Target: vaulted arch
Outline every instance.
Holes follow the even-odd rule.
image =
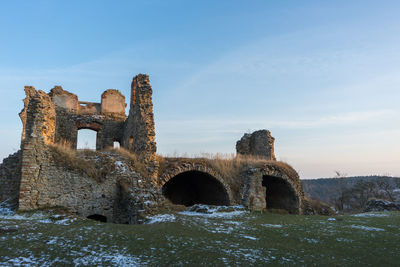
[[[280,210],[285,210],[292,214],[297,214],[301,212],[301,208],[302,204],[301,202],[302,198],[301,193],[302,193],[300,181],[298,177],[296,172],[291,169],[290,171],[295,173],[296,175],[292,175],[290,176],[280,169],[273,166],[270,167],[262,171],[262,186],[265,187],[265,191],[266,209],[269,210],[279,209]]]
[[[161,177],[161,188],[163,195],[173,203],[188,206],[196,204],[221,205],[230,205],[232,200],[230,188],[225,182],[219,174],[209,167],[202,165],[183,164],[181,165],[166,171]]]

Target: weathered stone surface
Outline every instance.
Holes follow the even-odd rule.
[[[3,160],[2,164],[0,164],[0,202],[7,201],[12,207],[17,207],[18,203],[18,199],[20,184],[21,174],[22,153],[20,149],[19,151],[11,155]]]
[[[79,107],[78,102],[78,98],[76,95],[64,90],[63,90],[61,86],[56,86],[50,90],[49,96],[52,98],[53,103],[58,107],[63,108],[69,111],[74,112],[78,111]]]
[[[0,167],[0,200],[11,199],[19,203],[19,210],[30,210],[52,207],[62,207],[81,216],[104,216],[108,222],[125,223],[141,223],[146,220],[146,216],[156,214],[160,210],[197,204],[220,205],[240,205],[253,210],[264,210],[281,209],[291,213],[302,213],[304,194],[297,172],[287,164],[275,161],[273,143],[274,139],[266,129],[245,135],[237,144],[238,154],[259,156],[264,160],[244,163],[237,158],[229,162],[215,160],[179,158],[159,158],[156,154],[152,93],[148,75],[139,74],[133,79],[129,117],[125,115],[125,98],[118,90],[109,89],[102,94],[101,103],[83,102],[75,95],[56,86],[47,94],[32,87],[25,87],[26,96],[23,109],[20,114],[23,125],[21,151],[4,160]],[[77,153],[58,155],[53,149],[65,149],[56,145],[61,143],[76,149],[78,129],[91,129],[97,132],[96,148],[99,152],[87,153]],[[103,150],[112,146],[114,141],[120,142],[121,147],[133,153]],[[68,162],[57,157],[71,157]]]
[[[52,101],[50,97],[45,92],[41,91],[37,91],[32,87],[25,87],[26,97],[24,100],[24,109],[20,112],[20,117],[23,123],[22,144],[34,138],[39,138],[44,142],[48,144],[54,142],[55,134],[55,125],[56,117],[55,106]]]
[[[266,130],[259,130],[250,134],[246,133],[236,144],[236,148],[237,154],[242,155],[246,155],[257,156],[262,157],[268,160],[276,160],[274,152],[274,139],[271,135],[270,131]]]
[[[254,167],[250,166],[245,170],[243,172],[244,182],[243,180],[241,191],[241,197],[242,205],[253,210],[285,210],[290,213],[298,214],[303,212],[303,202],[304,194],[300,180],[295,170],[285,163],[271,161],[265,163],[261,166]]]
[[[147,160],[154,160],[156,153],[155,131],[152,98],[152,88],[150,84],[148,75],[140,74],[133,78],[131,89],[131,100],[129,116],[126,123],[122,145],[138,155],[140,159]]]
[[[400,204],[396,204],[396,203],[385,200],[379,199],[370,199],[366,204],[364,211],[366,212],[379,211],[400,211]]]
[[[117,90],[113,89],[109,89],[104,92],[101,96],[101,112],[104,114],[111,113],[115,113],[123,115],[125,115],[125,107],[126,109],[125,97]]]

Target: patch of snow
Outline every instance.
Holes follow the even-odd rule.
[[[145,202],[144,200],[144,205],[148,206],[149,205],[153,203],[154,202],[150,200],[146,200]]]
[[[118,169],[122,172],[126,172],[127,169],[123,162],[119,161],[116,161],[115,164]]]
[[[336,221],[336,219],[334,218],[329,218],[326,220],[331,221]]]
[[[242,237],[247,239],[254,240],[258,240],[259,238],[254,237],[246,235],[243,235]]]
[[[58,240],[58,237],[54,237],[54,238],[46,242],[47,245],[52,245],[57,244]]]
[[[162,215],[157,215],[150,217],[148,217],[149,221],[148,220],[147,224],[161,223],[166,222],[172,222],[176,220],[176,217],[174,215],[170,214],[160,214]]]
[[[139,259],[141,258],[129,256],[118,253],[110,254],[101,253],[97,253],[93,251],[91,255],[83,256],[85,257],[76,258],[73,262],[75,266],[101,265],[104,265],[104,262],[110,262],[112,266],[142,266],[146,264]]]
[[[229,234],[233,232],[234,230],[234,228],[230,226],[226,227],[222,224],[221,224],[216,223],[211,226],[213,227],[206,227],[205,231],[206,230],[212,233],[220,233]]]
[[[6,200],[2,202],[0,202],[0,215],[4,215],[6,216],[15,214],[15,212],[11,205],[7,202],[10,200]]]
[[[73,219],[67,218],[65,219],[59,220],[54,222],[55,224],[62,225],[69,225],[75,221],[76,221],[76,218],[71,218]]]
[[[50,219],[45,219],[37,221],[40,223],[43,223],[48,224],[52,223],[54,222]]]
[[[381,228],[371,227],[359,225],[351,225],[350,227],[355,229],[359,229],[369,231],[385,231],[385,230]]]
[[[386,213],[378,213],[370,212],[368,213],[363,213],[351,215],[351,216],[356,217],[386,217],[390,215]]]
[[[313,244],[319,243],[320,242],[316,239],[312,238],[304,238],[300,240]]]
[[[230,218],[248,213],[243,207],[244,206],[207,206],[209,205],[196,204],[195,206],[189,207],[186,211],[180,212],[179,213],[179,214],[189,216],[196,216],[214,218]]]
[[[23,256],[11,259],[8,260],[8,263],[12,264],[14,266],[26,266],[37,265],[38,263],[37,259],[36,259],[32,257],[21,257]]]
[[[262,224],[260,225],[264,227],[275,228],[282,228],[282,225],[276,224]]]
[[[244,224],[242,222],[232,221],[225,221],[225,223],[230,224],[237,225],[238,226]]]
[[[46,215],[40,212],[35,212],[37,213],[29,214],[16,214],[14,213],[10,215],[0,215],[0,219],[9,220],[39,220],[46,219],[47,217]]]

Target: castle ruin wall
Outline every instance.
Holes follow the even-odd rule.
[[[284,209],[291,213],[301,213],[304,194],[297,172],[287,164],[276,161],[274,153],[274,139],[268,130],[262,130],[249,134],[245,134],[236,146],[238,155],[258,156],[264,159],[264,165],[250,163],[240,166],[240,173],[232,174],[220,172],[210,160],[202,159],[164,158],[160,164],[156,155],[155,131],[152,98],[152,89],[148,75],[139,74],[132,79],[129,114],[125,114],[125,98],[119,91],[112,89],[107,90],[102,94],[100,103],[79,101],[77,96],[56,86],[47,94],[30,86],[25,87],[26,96],[20,116],[23,126],[21,141],[21,151],[4,160],[0,167],[0,200],[12,199],[19,204],[19,210],[30,210],[49,207],[61,207],[85,217],[96,214],[106,217],[108,221],[122,223],[142,223],[146,214],[155,213],[169,201],[187,205],[193,202],[202,202],[221,205],[242,205],[253,210],[264,210],[270,208]],[[99,181],[64,163],[60,164],[51,149],[60,144],[76,148],[79,129],[90,129],[97,132],[96,143],[97,154],[90,156],[76,152],[77,160],[97,162],[98,157],[106,157],[109,161],[104,170],[104,179]],[[132,152],[137,156],[134,163],[117,152],[105,149],[112,147],[115,141],[119,141],[122,147]],[[202,195],[192,199],[187,190],[198,193]],[[144,165],[140,168],[135,165],[136,162]]]

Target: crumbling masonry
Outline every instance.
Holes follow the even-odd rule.
[[[214,160],[182,158],[160,158],[156,154],[155,132],[153,115],[152,92],[148,75],[139,74],[132,80],[129,112],[127,117],[125,98],[118,90],[110,89],[101,94],[101,103],[81,102],[77,96],[56,85],[48,94],[29,86],[25,87],[24,107],[20,114],[23,126],[21,150],[5,159],[0,166],[0,201],[7,201],[20,210],[30,210],[55,207],[60,207],[84,217],[99,218],[104,221],[119,223],[142,223],[147,215],[182,206],[190,206],[196,204],[223,205],[242,205],[252,210],[278,209],[297,214],[302,213],[304,195],[298,175],[295,170],[285,163],[276,161],[274,153],[274,139],[268,130],[257,131],[252,134],[246,134],[236,144],[238,159],[233,162],[238,162],[248,156],[257,156],[259,160],[240,165],[239,171],[234,174],[220,170]],[[97,132],[96,145],[97,152],[79,152],[67,154],[69,150],[74,151],[77,145],[77,134],[80,129],[90,129]],[[114,142],[120,142],[121,150],[110,150]],[[87,170],[92,164],[96,172],[94,176]],[[83,168],[78,163],[84,163]]]

